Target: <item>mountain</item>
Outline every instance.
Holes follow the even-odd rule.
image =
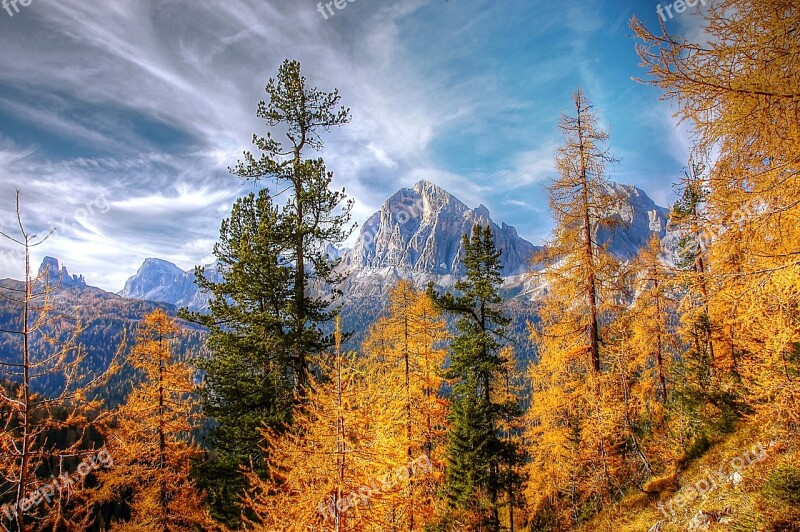
[[[596,238],[599,243],[605,245],[618,257],[626,260],[634,257],[642,247],[646,246],[653,233],[658,234],[659,238],[665,238],[667,231],[669,209],[659,206],[643,191],[632,185],[623,185],[611,182],[607,186],[607,192],[618,198],[616,207],[605,213],[606,224],[596,228]]]
[[[127,280],[123,289],[118,295],[128,298],[168,303],[177,307],[185,307],[195,311],[201,311],[207,309],[208,303],[208,295],[201,293],[194,281],[195,275],[194,270],[184,271],[171,262],[155,258],[146,258],[136,274]],[[217,281],[222,280],[215,263],[205,266],[205,277]]]
[[[515,228],[504,223],[496,224],[484,204],[472,209],[443,188],[422,179],[411,188],[403,188],[391,196],[363,225],[352,249],[338,249],[328,245],[327,252],[332,259],[342,259],[336,271],[348,276],[341,288],[345,301],[363,300],[356,307],[366,305],[362,298],[382,297],[390,286],[402,278],[412,279],[419,287],[431,282],[441,287],[451,287],[464,272],[460,259],[462,249],[461,236],[470,232],[474,224],[488,224],[492,229],[498,249],[502,252],[503,274],[506,279],[505,294],[507,298],[534,293],[526,284],[526,275],[532,266],[532,259],[541,248],[519,236]],[[630,259],[647,243],[654,231],[662,238],[666,235],[668,209],[659,206],[641,190],[633,186],[610,183],[608,192],[620,199],[617,206],[605,214],[608,223],[594,229],[597,240],[623,259]],[[185,272],[170,262],[152,258],[146,259],[136,274],[128,280],[119,295],[132,298],[163,302],[197,311],[207,310],[208,296],[198,292],[193,271]],[[206,275],[212,279],[220,280],[220,274],[215,265],[206,266]]]
[[[440,286],[451,286],[464,272],[460,259],[462,250],[462,236],[469,233],[475,224],[489,225],[492,229],[497,247],[502,253],[503,275],[509,277],[528,271],[533,256],[540,249],[518,235],[514,227],[494,222],[485,206],[470,208],[454,196],[440,187],[427,181],[420,181],[411,188],[403,188],[390,197],[377,212],[370,217],[363,226],[353,248],[344,253],[338,271],[350,275],[343,288],[345,294],[368,295],[380,295],[399,278],[411,278],[421,285],[431,281]]]
[[[77,331],[76,341],[86,355],[85,368],[87,373],[107,367],[114,354],[124,341],[129,347],[135,337],[137,325],[144,315],[160,308],[174,317],[177,308],[169,304],[123,297],[89,285],[82,275],[70,275],[66,267],[53,257],[45,257],[39,269],[41,278],[46,279],[50,292],[48,300],[51,311],[48,318],[41,323],[42,329],[31,336],[31,352],[34,357],[44,358]],[[6,331],[18,331],[21,326],[23,310],[19,295],[25,293],[23,280],[3,279],[0,283],[0,363],[13,363],[18,362],[23,342],[19,335]],[[193,356],[202,353],[205,337],[204,330],[183,322],[183,331],[175,341],[175,353],[179,356]],[[103,395],[112,404],[119,402],[129,390],[133,375],[131,368],[125,368],[104,388]],[[36,379],[35,390],[51,396],[64,384],[57,375]],[[33,301],[31,323],[39,320],[43,297],[38,297]],[[33,293],[41,294],[44,286],[36,282]]]
[[[66,267],[62,265],[59,270],[59,260],[48,256],[43,259],[38,271],[38,276],[46,280],[50,286],[59,286],[63,288],[79,288],[87,286],[83,275],[70,275]]]

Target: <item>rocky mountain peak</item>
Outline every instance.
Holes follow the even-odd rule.
[[[65,265],[60,265],[58,259],[47,256],[43,260],[38,271],[38,276],[43,279],[52,286],[59,286],[63,288],[82,287],[87,286],[83,275],[70,275]]]
[[[475,224],[490,225],[494,233],[497,247],[503,251],[503,275],[514,275],[526,269],[536,249],[531,243],[519,237],[514,228],[506,225],[499,226],[492,220],[488,209],[483,205],[473,209],[442,188],[428,181],[418,181],[412,188],[403,188],[392,195],[379,210],[366,221],[353,248],[345,254],[342,267],[362,275],[371,271],[390,269],[396,270],[398,276],[410,276],[414,274],[429,274],[439,276],[461,276],[463,268],[460,262],[462,235],[469,233]]]
[[[604,217],[609,223],[598,228],[596,237],[599,242],[605,245],[620,258],[627,259],[633,258],[641,248],[646,246],[651,236],[655,233],[660,239],[665,237],[669,210],[659,206],[642,190],[632,185],[624,185],[612,182],[607,185],[609,193],[619,198],[616,208],[604,213]]]

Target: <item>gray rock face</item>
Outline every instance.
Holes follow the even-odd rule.
[[[183,271],[174,264],[165,260],[153,258],[147,258],[135,275],[128,279],[119,295],[130,298],[169,303],[180,307],[184,307],[194,311],[202,311],[208,307],[208,296],[200,292],[194,282],[195,276],[193,271]],[[206,277],[216,281],[220,279],[216,264],[206,266],[205,271]]]
[[[50,286],[57,286],[64,288],[85,287],[87,286],[83,275],[70,275],[65,266],[60,266],[57,259],[48,256],[44,258],[42,263],[39,268],[38,273],[41,279],[45,279]]]
[[[641,190],[631,185],[623,185],[615,183],[610,183],[606,192],[618,198],[616,207],[603,214],[605,219],[609,221],[611,225],[602,225],[596,229],[596,237],[598,242],[604,245],[618,257],[625,260],[633,258],[641,248],[646,246],[654,232],[663,239],[666,234],[669,210],[659,206]]]
[[[403,188],[387,200],[378,212],[371,216],[364,225],[354,247],[344,255],[342,267],[360,275],[367,271],[395,270],[410,276],[424,274],[435,276],[459,276],[464,273],[460,260],[462,249],[461,236],[469,233],[475,224],[490,225],[494,234],[496,246],[502,251],[503,274],[507,276],[517,274],[529,268],[530,259],[538,248],[518,235],[514,228],[505,224],[498,226],[491,218],[488,210],[483,204],[473,210],[445,190],[427,181],[420,181],[411,189]]]
[[[338,249],[328,246],[326,251],[331,259],[342,258],[337,272],[347,274],[347,279],[340,289],[344,292],[345,300],[381,296],[401,278],[410,279],[420,287],[430,282],[449,289],[463,273],[461,237],[470,232],[475,224],[488,225],[492,228],[497,248],[501,251],[505,288],[510,296],[535,297],[536,292],[526,274],[532,269],[531,258],[541,249],[518,235],[514,227],[494,222],[485,206],[470,208],[450,193],[428,181],[420,181],[411,188],[404,188],[395,193],[364,224],[352,249]],[[632,258],[647,243],[654,232],[663,238],[666,233],[668,210],[655,204],[643,191],[632,186],[611,183],[608,191],[619,199],[616,206],[603,215],[614,224],[595,228],[596,238],[622,259]],[[131,277],[119,295],[168,303],[198,311],[206,310],[208,303],[207,295],[199,293],[194,282],[194,272],[185,272],[173,264],[159,259],[147,259],[135,276]],[[222,278],[215,266],[206,266],[206,276],[218,282]]]

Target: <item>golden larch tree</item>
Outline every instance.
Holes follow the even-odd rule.
[[[529,369],[532,388],[531,405],[527,414],[527,438],[531,447],[528,500],[535,516],[563,524],[576,522],[582,506],[591,499],[608,500],[616,485],[621,459],[623,416],[619,388],[613,377],[603,374],[609,367],[602,359],[603,352],[613,339],[604,333],[618,312],[619,266],[617,261],[596,239],[597,229],[606,222],[607,213],[620,201],[609,186],[605,176],[606,165],[614,161],[607,147],[609,135],[598,127],[591,103],[580,89],[573,95],[574,115],[564,115],[560,125],[565,141],[556,153],[556,167],[561,175],[549,184],[550,206],[556,222],[553,236],[540,260],[546,265],[537,275],[545,290],[538,309],[539,321],[532,327],[532,339],[538,350],[538,359]]]
[[[365,362],[374,378],[372,385],[375,398],[380,397],[379,403],[394,415],[385,418],[391,424],[377,428],[382,436],[393,442],[391,455],[386,457],[394,467],[410,467],[422,456],[432,467],[410,476],[407,485],[399,485],[395,493],[386,499],[385,526],[400,530],[421,530],[433,520],[436,494],[442,482],[443,452],[445,437],[447,402],[442,396],[443,379],[442,372],[447,352],[443,345],[448,336],[445,324],[439,311],[425,293],[416,289],[409,280],[401,280],[389,293],[389,306],[387,314],[372,326],[363,347]]]
[[[27,229],[22,216],[19,190],[16,196],[16,219],[19,230],[17,234],[0,234],[18,250],[24,270],[24,279],[21,283],[5,282],[0,286],[0,296],[10,308],[19,311],[18,328],[0,330],[0,335],[13,337],[20,350],[0,360],[0,490],[0,521],[6,529],[22,532],[62,526],[72,510],[69,498],[82,488],[86,475],[77,475],[73,468],[98,451],[90,447],[91,436],[104,427],[109,418],[103,411],[99,393],[119,367],[118,357],[114,356],[106,368],[88,369],[86,351],[77,340],[84,329],[78,311],[72,319],[70,310],[57,306],[57,292],[60,287],[59,273],[45,268],[34,276],[31,266],[31,251],[46,241],[55,229],[40,236]],[[58,483],[54,479],[72,479],[74,474],[74,482]],[[37,392],[46,383],[51,389]]]
[[[309,375],[309,387],[294,409],[292,424],[281,430],[268,429],[263,432],[269,477],[264,479],[252,471],[247,472],[249,487],[244,500],[243,520],[247,529],[277,531],[333,530],[337,532],[385,530],[375,511],[381,498],[394,481],[385,474],[392,464],[384,458],[392,455],[386,446],[394,442],[376,437],[375,425],[382,425],[382,416],[389,415],[383,405],[374,403],[368,395],[367,377],[364,364],[355,353],[341,353],[337,320],[336,349],[334,354],[319,361],[319,376]]]
[[[663,98],[677,102],[679,118],[690,122],[697,132],[696,156],[714,158],[708,174],[708,210],[710,225],[709,265],[715,286],[709,310],[727,351],[728,364],[743,378],[760,420],[783,423],[784,428],[797,430],[799,360],[798,353],[796,278],[800,277],[800,107],[800,4],[792,0],[721,0],[707,6],[702,43],[669,35],[664,27],[655,34],[634,18],[632,26],[642,43],[637,48],[650,77],[646,80],[664,90]]]
[[[126,361],[142,377],[132,388],[125,403],[115,411],[116,422],[107,435],[107,449],[114,462],[114,466],[98,473],[98,486],[86,499],[87,514],[103,503],[121,502],[130,509],[128,520],[111,522],[111,529],[123,531],[171,531],[214,530],[215,526],[208,511],[203,505],[204,497],[189,476],[191,461],[202,452],[193,441],[192,434],[198,427],[200,412],[195,393],[194,368],[174,357],[171,346],[179,331],[177,323],[161,309],[145,316],[139,325],[136,342]]]

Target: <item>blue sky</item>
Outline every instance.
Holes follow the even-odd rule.
[[[249,189],[226,171],[248,147],[252,133],[266,131],[254,114],[265,84],[284,58],[299,59],[310,82],[322,89],[338,88],[353,117],[352,123],[326,136],[325,158],[339,185],[356,199],[355,220],[362,223],[393,191],[422,179],[433,181],[471,205],[486,204],[495,219],[516,226],[520,234],[538,245],[552,227],[543,185],[553,174],[553,151],[560,141],[557,125],[561,111],[569,111],[571,93],[580,84],[596,105],[602,124],[612,132],[611,150],[622,161],[608,172],[612,179],[641,187],[661,205],[672,201],[671,184],[684,168],[691,143],[690,130],[676,123],[670,107],[654,88],[631,80],[642,75],[628,23],[634,13],[653,27],[658,21],[653,0],[544,2],[535,0],[356,0],[325,20],[312,0],[130,1],[34,0],[11,16],[0,10],[0,230],[13,231],[14,189],[22,190],[23,213],[33,231],[58,228],[50,240],[34,251],[35,262],[50,254],[94,285],[116,292],[147,256],[168,259],[185,269],[212,260],[211,248],[233,201]],[[21,277],[18,261],[5,242],[0,242],[0,277]],[[667,22],[673,32],[696,32],[696,17],[684,13]]]

